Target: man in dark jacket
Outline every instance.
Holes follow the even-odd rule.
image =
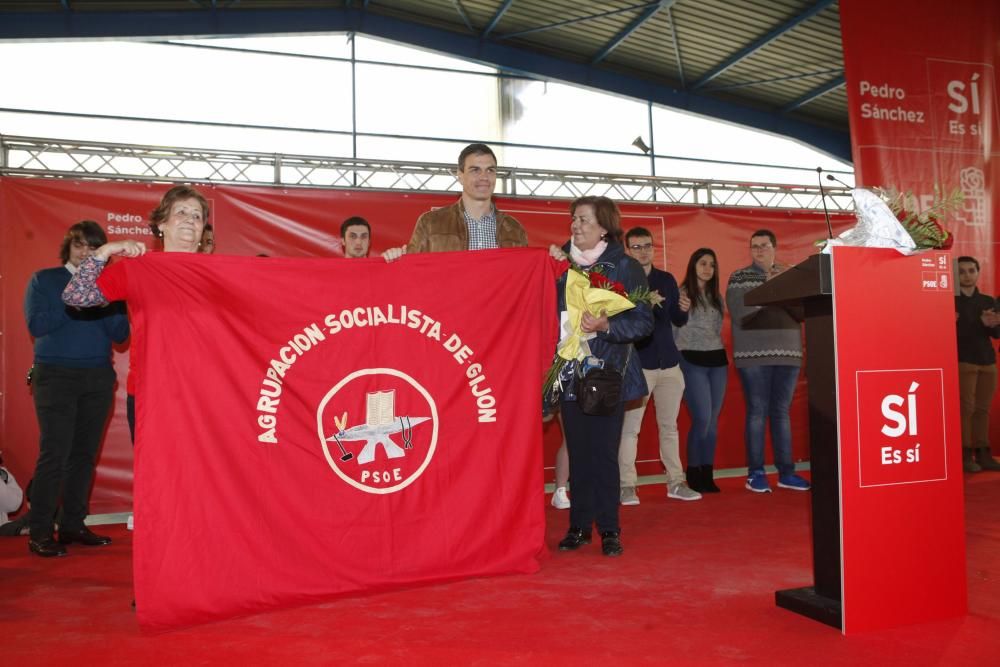
[[[28,328],[35,341],[31,380],[40,433],[39,455],[33,479],[29,520],[31,552],[44,557],[65,556],[65,544],[76,543],[93,546],[109,544],[111,539],[94,534],[83,524],[88,512],[88,500],[99,443],[112,405],[116,377],[111,361],[111,342],[125,342],[129,332],[128,320],[119,305],[82,310],[64,306],[62,292],[82,261],[108,240],[97,222],[84,221],[71,226],[61,246],[60,257],[64,266],[35,272],[28,286],[24,306]],[[58,542],[54,538],[54,518],[61,493],[63,513]]]
[[[977,259],[964,255],[957,259],[960,293],[955,297],[961,414],[963,465],[964,472],[978,472],[982,470],[1000,470],[1000,464],[991,456],[989,438],[989,411],[997,385],[996,353],[991,340],[1000,336],[1000,316],[995,311],[994,297],[980,293],[977,287],[980,267]]]

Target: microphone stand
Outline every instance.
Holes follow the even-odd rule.
[[[826,223],[828,230],[828,240],[832,240],[834,237],[829,213],[825,199],[825,192],[822,181],[822,174],[823,170],[822,167],[817,167],[816,170],[821,197]],[[833,176],[828,174],[828,179]]]
[[[830,181],[833,181],[850,190],[854,189],[843,181],[828,173],[825,178]]]

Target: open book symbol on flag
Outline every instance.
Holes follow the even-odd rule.
[[[429,420],[430,417],[395,416],[395,389],[382,391],[368,392],[366,398],[366,423],[344,429],[347,422],[347,413],[334,419],[338,432],[325,440],[336,442],[341,452],[341,460],[347,462],[354,458],[353,453],[347,451],[342,441],[367,441],[357,458],[358,465],[374,462],[376,448],[381,444],[387,458],[392,459],[405,456],[405,449],[412,449],[412,431],[413,427]],[[399,447],[389,436],[402,433],[403,447]]]

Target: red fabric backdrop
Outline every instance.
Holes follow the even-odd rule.
[[[19,481],[29,479],[37,454],[37,426],[24,375],[32,359],[31,341],[24,324],[22,305],[24,290],[33,271],[58,264],[57,249],[67,226],[83,218],[99,221],[111,239],[130,237],[151,241],[144,221],[168,185],[12,178],[0,178],[0,282],[3,296],[2,425],[4,455]],[[431,208],[453,202],[456,195],[212,185],[201,188],[211,202],[219,254],[252,256],[262,252],[275,257],[342,257],[338,224],[351,215],[363,215],[374,225],[372,253],[407,242],[417,215]],[[723,285],[733,270],[749,264],[748,237],[755,229],[770,228],[779,235],[778,261],[792,264],[814,252],[813,242],[826,236],[822,212],[718,208],[623,203],[624,227],[644,226],[652,232],[658,248],[656,263],[681,279],[691,252],[702,245],[712,247],[718,254]],[[93,513],[128,510],[131,505],[132,456],[124,410],[124,378],[128,366],[127,347],[115,356],[121,385],[99,462],[91,509]],[[501,198],[498,205],[522,221],[534,246],[562,243],[568,238],[568,202],[564,200]],[[745,466],[742,431],[744,410],[738,376],[731,367],[727,395],[720,422],[717,467]],[[648,409],[639,445],[640,475],[663,472],[658,460],[654,411]],[[805,378],[795,394],[792,416],[795,459],[803,460],[808,456]],[[557,424],[544,426],[544,462],[550,468],[561,439]],[[834,216],[834,227],[838,232],[853,223],[849,216]],[[689,417],[681,410],[682,450]],[[724,340],[729,348],[729,321],[724,325]]]

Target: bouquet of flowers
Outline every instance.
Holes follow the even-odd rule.
[[[950,249],[954,241],[953,235],[944,227],[943,222],[948,213],[959,208],[963,200],[962,192],[957,189],[943,196],[939,188],[935,188],[934,205],[918,213],[909,206],[917,201],[911,192],[904,193],[876,188],[875,192],[880,196],[913,240],[917,250],[930,249]]]
[[[609,318],[632,308],[637,304],[644,303],[654,306],[662,302],[662,296],[645,286],[626,291],[624,285],[607,277],[599,267],[586,271],[571,263],[568,270],[565,291],[567,317],[562,329],[562,335],[556,354],[543,382],[543,399],[553,402],[562,391],[562,374],[569,363],[582,360],[591,354],[587,341],[596,334],[585,334],[580,327],[584,311],[598,318],[602,313]]]
[[[907,255],[929,249],[949,249],[953,242],[953,236],[945,227],[943,222],[947,214],[960,206],[963,198],[961,191],[956,190],[945,196],[936,187],[933,206],[917,213],[914,206],[916,199],[912,193],[900,193],[879,188],[855,188],[852,193],[858,222],[856,226],[842,233],[835,239],[818,241],[827,253],[829,247],[838,245],[894,248]]]

